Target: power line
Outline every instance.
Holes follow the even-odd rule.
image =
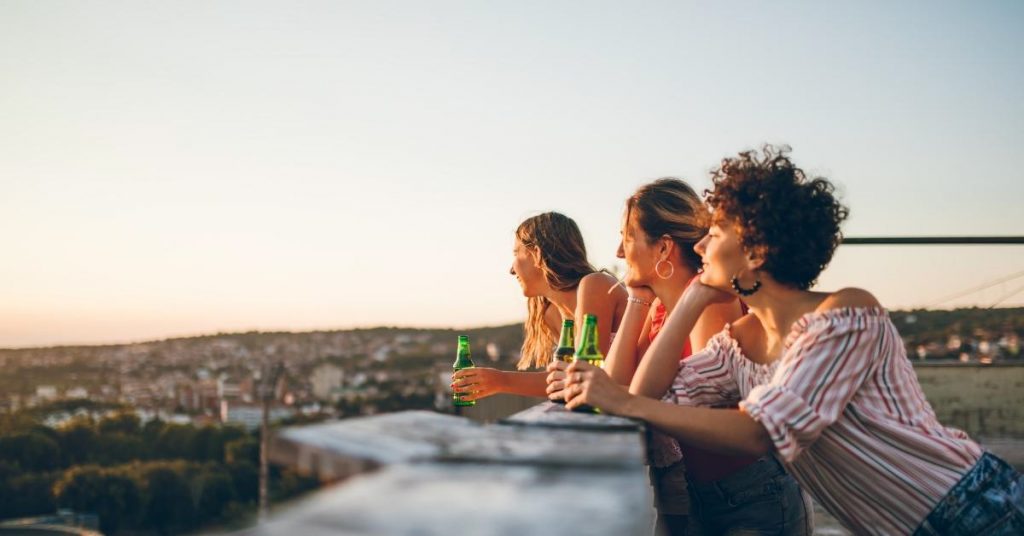
[[[931,308],[939,304],[977,292],[1024,276],[1024,271],[1021,271],[1014,274],[997,279],[972,288],[949,295],[926,306],[926,308]]]
[[[997,300],[996,302],[989,306],[989,309],[995,308],[996,306],[1015,295],[1023,291],[1024,291],[1024,286],[1022,286]]]

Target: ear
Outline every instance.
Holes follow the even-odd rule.
[[[748,250],[744,250],[746,261],[746,267],[751,272],[760,270],[764,266],[766,255],[766,247],[760,245]]]
[[[675,242],[669,235],[665,234],[658,239],[658,254],[660,259],[665,260],[670,259],[675,248]]]

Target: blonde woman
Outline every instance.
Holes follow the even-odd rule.
[[[517,227],[513,253],[514,257],[510,272],[517,280],[527,301],[528,314],[524,326],[525,336],[517,371],[505,371],[480,367],[458,371],[453,376],[453,390],[464,395],[463,400],[476,400],[500,393],[540,397],[546,396],[546,365],[550,362],[563,319],[574,319],[578,328],[582,326],[584,314],[597,315],[601,351],[607,354],[626,307],[627,292],[620,286],[613,288],[617,281],[610,274],[596,270],[588,261],[582,234],[573,219],[556,212],[548,212],[526,219]]]

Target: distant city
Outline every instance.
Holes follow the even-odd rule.
[[[272,421],[298,421],[317,420],[411,409],[451,411],[449,383],[457,333],[469,333],[477,365],[511,369],[517,360],[522,339],[522,324],[459,331],[431,329],[384,328],[296,333],[252,333],[224,334],[112,346],[78,346],[0,350],[0,412],[13,412],[59,401],[78,400],[132,407],[143,423],[153,419],[182,424],[236,424],[251,430],[259,424],[262,415],[257,393],[261,377],[272,363],[282,362],[286,370],[273,387]],[[1024,308],[970,309],[946,311],[900,311],[891,313],[903,336],[909,358],[916,362],[950,362],[988,364],[1004,361],[1022,361],[1021,339],[1024,334]],[[76,416],[74,411],[59,411],[43,417],[46,425],[56,427]]]
[[[470,334],[475,360],[482,366],[513,367],[522,341],[522,325],[459,331],[385,328],[303,333],[255,333],[225,334],[112,346],[73,346],[0,351],[0,413],[29,409],[60,401],[89,400],[90,412],[114,412],[113,406],[131,406],[142,422],[154,419],[181,424],[235,424],[251,430],[259,425],[262,410],[257,391],[269,365],[280,362],[286,368],[274,387],[271,420],[314,420],[410,409],[451,410],[449,383],[457,333]],[[80,408],[76,411],[62,410],[41,417],[47,426],[56,427],[88,411]]]

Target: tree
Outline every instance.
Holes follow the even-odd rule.
[[[259,463],[260,453],[260,442],[255,438],[247,436],[228,442],[225,446],[225,460],[230,464],[245,462],[251,463],[255,466]]]
[[[254,503],[258,498],[259,477],[257,466],[247,461],[242,461],[235,463],[229,464],[228,469],[234,486],[236,499],[245,503]]]
[[[145,492],[143,511],[143,525],[155,529],[161,534],[169,534],[189,529],[193,526],[194,516],[193,498],[187,481],[168,464],[156,464],[147,468],[144,474]]]
[[[116,433],[98,435],[96,442],[97,447],[92,461],[105,466],[127,463],[131,461],[144,459],[148,457],[147,447],[139,437]]]
[[[139,488],[135,481],[122,472],[89,465],[77,467],[67,470],[54,486],[54,494],[58,505],[82,513],[96,513],[99,517],[101,530],[105,533],[115,533],[121,526],[129,524],[134,521],[134,513],[138,511],[141,500]]]
[[[6,484],[0,488],[3,493],[3,500],[0,500],[0,518],[35,516],[53,512],[56,507],[53,497],[52,489],[57,473],[27,473],[7,479]]]
[[[60,461],[60,449],[56,442],[49,437],[32,432],[27,433],[20,433],[5,437],[0,437],[0,460],[6,460],[10,463],[17,464],[23,471],[36,472],[56,469]]]
[[[200,475],[198,490],[198,516],[201,521],[207,521],[216,519],[220,517],[229,503],[235,498],[235,494],[232,480],[230,476],[222,472],[207,472]]]
[[[182,425],[172,423],[164,426],[159,435],[155,445],[155,453],[157,458],[166,459],[188,459],[192,457],[194,446],[194,439],[196,432],[195,428],[191,425]]]
[[[85,419],[74,419],[58,431],[63,465],[65,467],[90,463],[96,446],[96,433],[92,421]]]
[[[141,431],[139,418],[136,414],[128,412],[120,412],[99,421],[98,426],[99,432],[104,435],[116,433],[127,435],[136,435]]]

